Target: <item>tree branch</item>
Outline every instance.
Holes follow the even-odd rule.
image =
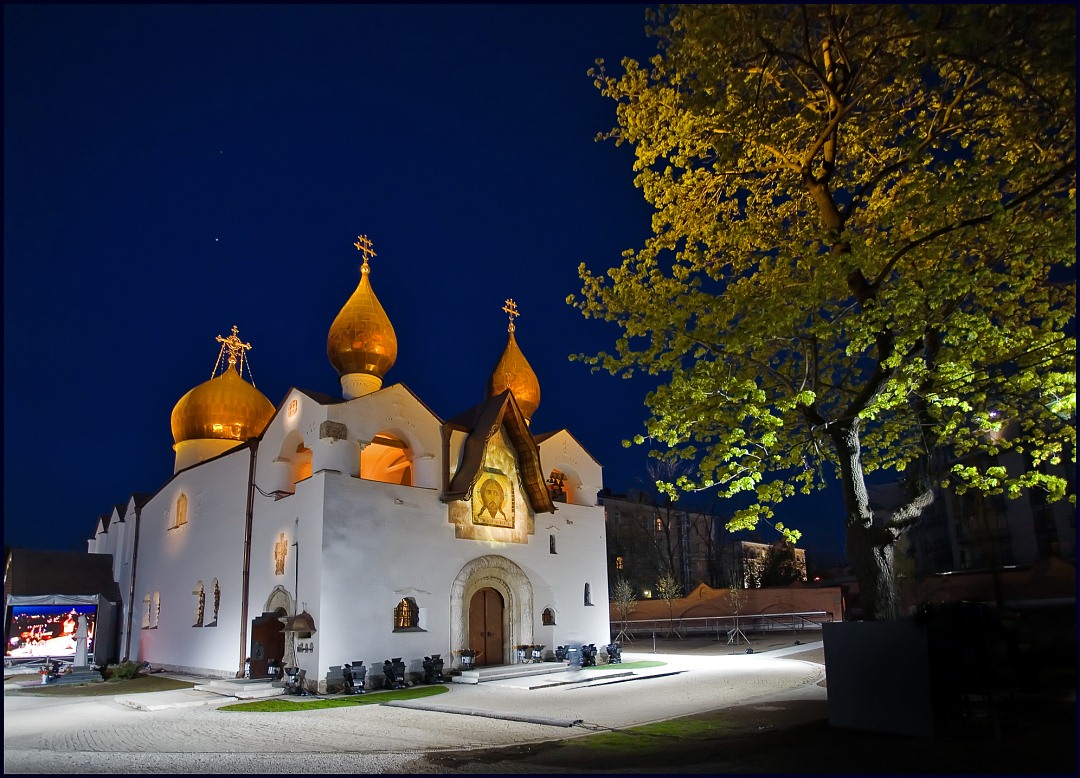
[[[875,288],[880,285],[903,256],[917,248],[950,233],[988,222],[995,217],[996,213],[988,213],[946,225],[906,244],[889,259],[870,285]],[[1061,177],[1071,171],[1075,171],[1076,162],[1074,157],[1053,172],[1046,179],[1002,206],[1002,211],[1008,211],[1018,207],[1048,188]]]

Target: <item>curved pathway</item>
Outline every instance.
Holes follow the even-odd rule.
[[[450,692],[417,702],[417,707],[370,705],[278,714],[218,711],[230,699],[208,697],[206,692],[160,692],[119,697],[45,698],[6,692],[4,703],[4,773],[395,773],[448,772],[425,761],[426,752],[494,747],[580,736],[599,729],[620,728],[732,706],[754,700],[809,698],[824,699],[824,668],[815,662],[779,658],[778,653],[746,655],[642,654],[624,651],[624,662],[653,658],[666,662],[663,667],[635,670],[632,679],[615,678],[612,671],[581,671],[474,685],[450,684]],[[581,720],[581,725],[570,727],[530,722],[548,720]],[[443,710],[423,710],[425,701],[431,707],[458,709],[484,715],[463,715]],[[794,651],[815,650],[821,644],[810,644]]]

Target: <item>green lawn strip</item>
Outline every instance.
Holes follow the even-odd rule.
[[[605,765],[610,768],[628,765],[647,766],[670,765],[674,754],[707,753],[717,748],[724,737],[735,734],[740,726],[729,717],[722,714],[712,715],[676,719],[564,740],[554,745],[553,764]]]
[[[613,664],[602,664],[581,668],[584,670],[621,670],[651,668],[667,665],[667,662],[652,660],[643,660],[639,661]]]
[[[63,697],[98,696],[190,689],[194,686],[193,682],[180,681],[168,677],[149,675],[126,680],[112,679],[101,682],[78,684],[37,685],[19,688],[18,693],[34,696]]]
[[[440,685],[433,685],[390,691],[372,692],[361,695],[353,695],[329,698],[284,699],[277,697],[243,703],[220,706],[216,710],[247,712],[268,712],[272,713],[311,710],[383,703],[392,700],[410,700],[423,698],[448,692],[448,687]]]

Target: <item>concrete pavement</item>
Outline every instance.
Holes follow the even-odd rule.
[[[411,773],[454,772],[426,761],[424,753],[516,745],[578,736],[605,729],[616,729],[753,702],[763,711],[783,700],[825,699],[820,643],[793,646],[791,642],[749,655],[709,641],[684,641],[660,647],[667,652],[654,654],[641,643],[623,651],[624,663],[652,658],[666,663],[662,667],[634,670],[630,676],[619,670],[582,670],[471,685],[452,684],[448,693],[403,705],[370,705],[276,714],[217,710],[233,701],[210,693],[187,690],[112,697],[45,698],[5,692],[5,773]]]

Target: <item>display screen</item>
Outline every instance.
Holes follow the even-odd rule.
[[[42,605],[22,606],[16,605],[11,607],[11,617],[5,656],[14,658],[25,657],[59,657],[75,655],[79,615],[85,616],[87,627],[87,654],[92,655],[96,623],[97,605]]]

